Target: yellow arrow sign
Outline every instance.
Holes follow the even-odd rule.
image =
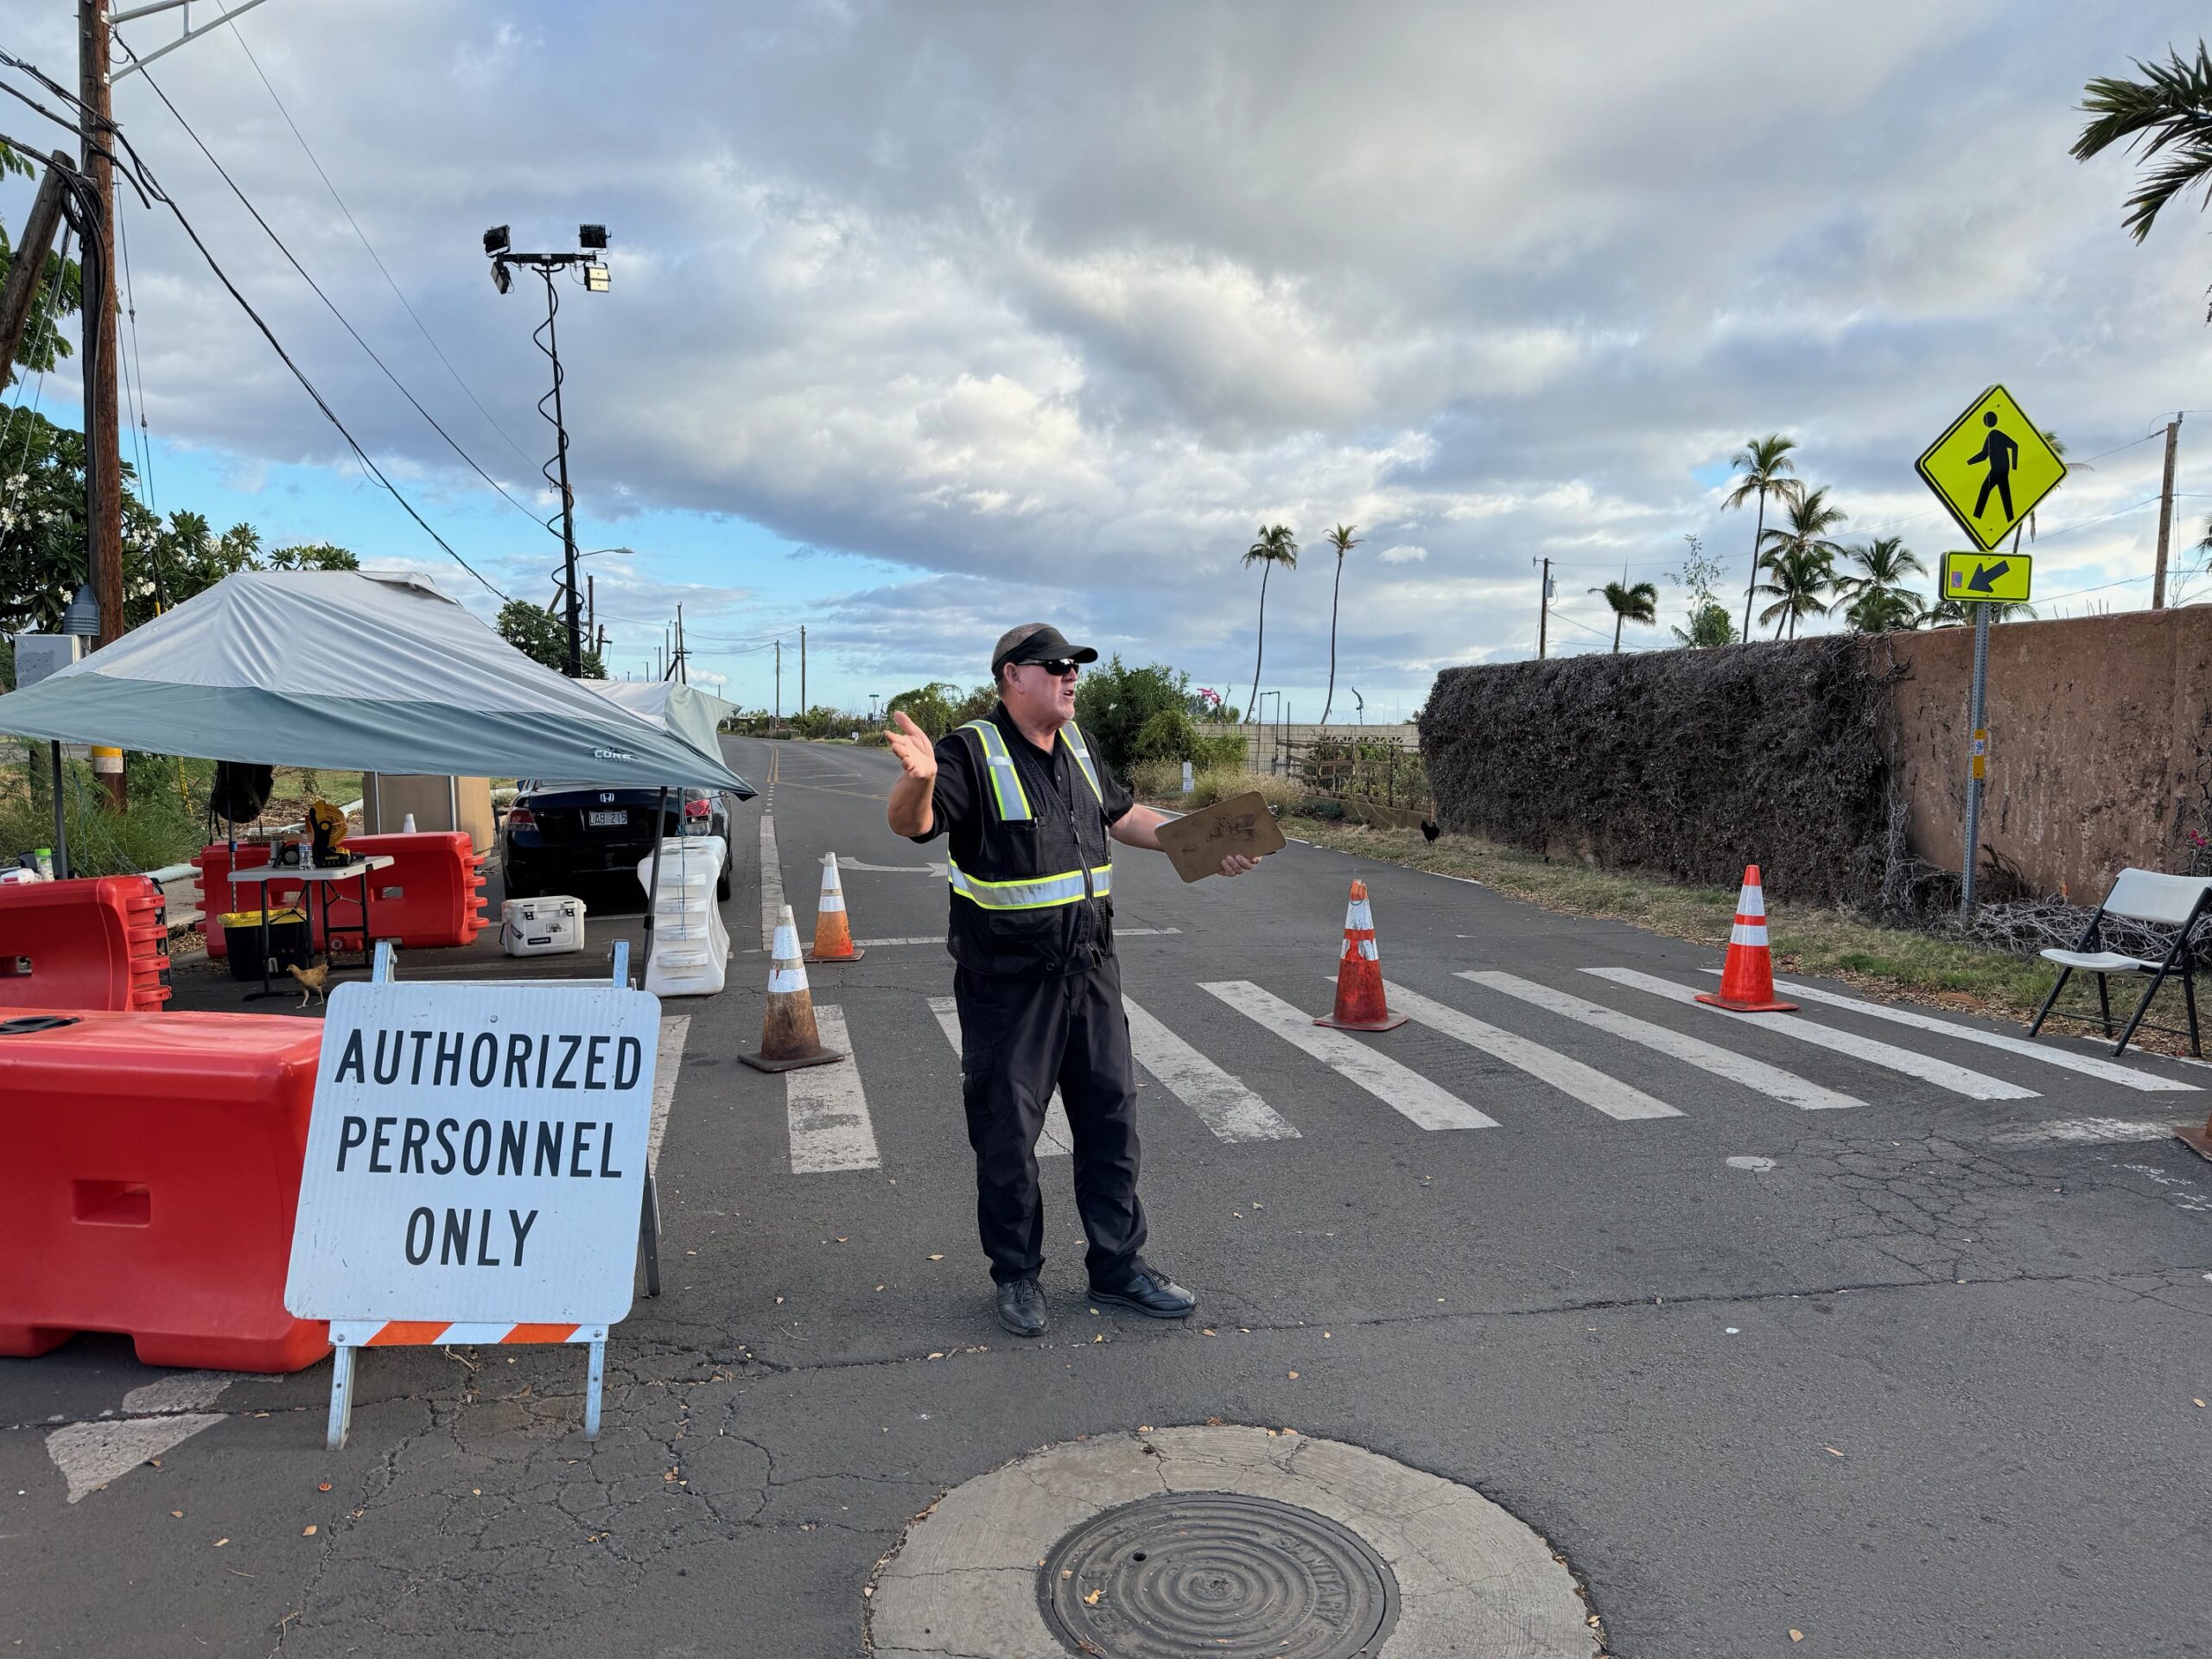
[[[1946,599],[1967,602],[2025,602],[2031,598],[2032,556],[2019,554],[1985,555],[1966,552],[1947,552],[1942,559],[1942,592]]]
[[[1979,548],[1995,550],[2065,477],[2067,469],[2056,452],[2001,385],[1993,386],[1968,407],[1917,461],[1916,470]]]

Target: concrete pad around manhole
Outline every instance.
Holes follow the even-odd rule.
[[[1575,1580],[1541,1537],[1476,1491],[1344,1443],[1244,1427],[1209,1427],[1103,1436],[1045,1448],[957,1486],[909,1526],[899,1547],[880,1564],[865,1618],[876,1659],[1057,1659],[1084,1652],[1101,1659],[1150,1659],[1205,1629],[1206,1650],[1232,1656],[1281,1654],[1293,1629],[1316,1659],[1484,1656],[1486,1659],[1597,1659],[1601,1640]],[[1184,1502],[1199,1494],[1236,1494],[1261,1503],[1246,1508]],[[1325,1542],[1331,1523],[1354,1535],[1333,1549]],[[1346,1633],[1336,1639],[1322,1630],[1334,1620]],[[1250,1605],[1249,1630],[1236,1610]]]

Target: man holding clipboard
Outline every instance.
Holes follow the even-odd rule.
[[[1138,804],[1094,753],[1073,717],[1078,669],[1097,657],[1044,623],[1010,629],[995,645],[991,669],[1001,701],[988,715],[931,741],[902,712],[887,741],[904,768],[888,801],[889,827],[918,842],[946,835],[951,891],[949,941],[962,1035],[963,1101],[977,1168],[979,1232],[996,1288],[996,1317],[1014,1335],[1041,1337],[1048,1321],[1038,1277],[1043,1263],[1043,1209],[1034,1149],[1053,1088],[1059,1087],[1070,1124],[1077,1203],[1086,1234],[1090,1298],[1165,1319],[1188,1316],[1197,1298],[1141,1258],[1147,1230],[1136,1188],[1140,1165],[1133,1065],[1112,936],[1111,842],[1154,851],[1166,816]],[[1253,868],[1253,859],[1230,852],[1217,866],[1229,877]]]

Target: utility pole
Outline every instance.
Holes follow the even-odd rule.
[[[122,568],[117,302],[111,254],[115,245],[111,141],[110,0],[79,0],[79,96],[83,103],[82,170],[98,201],[82,238],[97,269],[82,273],[93,281],[81,297],[88,563],[95,598],[100,607],[99,646],[111,645],[124,631],[124,600]],[[103,755],[94,751],[94,770],[104,773],[113,804],[120,811],[127,801],[120,754]]]
[[[780,639],[775,642],[775,685],[774,705],[770,729],[772,733],[780,727]]]
[[[587,575],[587,620],[585,637],[590,649],[597,649],[598,630],[595,617],[595,576]]]
[[[75,165],[64,152],[55,151],[49,158],[0,296],[0,384],[5,383],[26,335],[34,299],[60,221],[64,172]],[[49,296],[48,315],[56,310],[55,296]]]
[[[806,628],[803,624],[799,629],[799,690],[798,705],[802,715],[805,715],[810,707],[807,696]]]
[[[1538,650],[1538,658],[1540,661],[1546,658],[1548,641],[1548,601],[1554,592],[1554,584],[1550,569],[1552,560],[1547,556],[1531,562],[1541,564]]]
[[[676,653],[677,676],[679,682],[688,685],[688,648],[684,645],[683,609],[680,602],[677,608],[676,633],[677,650]]]
[[[2178,430],[2183,416],[2179,413],[2166,425],[2162,493],[2151,607],[2153,611],[2164,608],[2169,550],[2173,508]]]

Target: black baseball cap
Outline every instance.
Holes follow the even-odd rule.
[[[1065,659],[1085,664],[1097,660],[1098,653],[1093,647],[1071,645],[1058,630],[1046,623],[1033,623],[1012,628],[1001,637],[994,650],[991,670],[995,679],[1004,664],[1025,664]]]

